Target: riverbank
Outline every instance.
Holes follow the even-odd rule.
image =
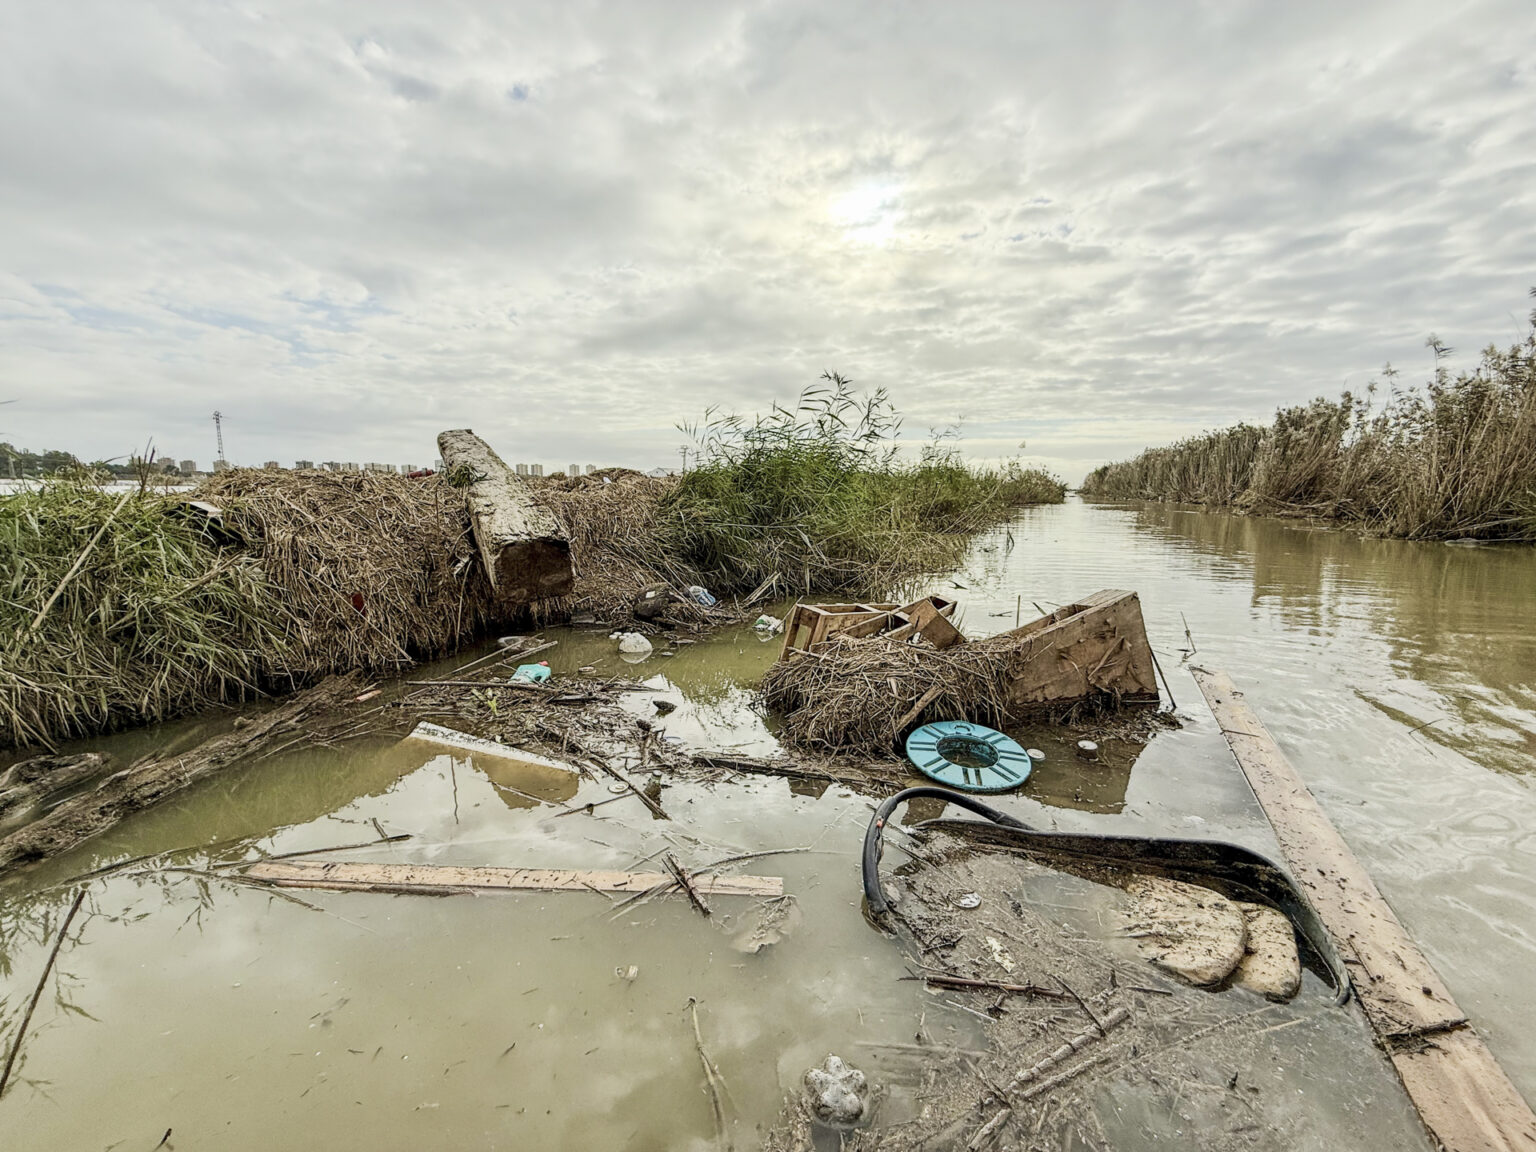
[[[860,431],[792,418],[771,439],[718,437],[698,468],[678,478],[656,479],[621,470],[534,482],[532,496],[552,511],[569,539],[576,584],[569,596],[529,603],[495,594],[475,547],[464,491],[444,477],[236,469],[219,474],[188,497],[143,488],[109,493],[88,477],[55,479],[0,502],[0,747],[38,745],[186,714],[198,708],[292,690],[335,672],[389,673],[448,654],[493,632],[584,617],[644,629],[655,623],[630,619],[635,598],[646,587],[666,588],[669,621],[695,627],[744,615],[764,597],[896,586],[954,565],[972,535],[1026,503],[1064,498],[1060,481],[1030,470],[978,471],[943,453],[901,466]],[[708,589],[722,604],[708,608],[684,593],[691,585]]]
[[[1309,405],[1280,409],[1270,426],[1238,425],[1189,438],[1092,471],[1080,486],[1083,495],[1099,499],[1145,499],[1231,508],[1242,512],[1319,518],[1357,526],[1373,534],[1418,539],[1467,539],[1536,542],[1536,316],[1524,340],[1506,349],[1488,348],[1475,369],[1453,376],[1441,363],[1448,350],[1433,340],[1437,371],[1422,388],[1400,389],[1389,367],[1387,396],[1380,400],[1374,382],[1364,397],[1345,392],[1339,400],[1315,399]]]

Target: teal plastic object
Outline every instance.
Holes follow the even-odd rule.
[[[527,683],[541,683],[550,679],[552,673],[547,663],[542,662],[535,664],[519,665],[510,680]]]
[[[998,793],[1016,789],[1025,783],[1032,769],[1032,760],[1019,744],[1002,733],[984,726],[961,721],[941,721],[921,726],[908,737],[905,745],[907,756],[921,773],[940,784],[963,791],[979,793]]]

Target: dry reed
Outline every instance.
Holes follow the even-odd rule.
[[[557,618],[584,611],[610,622],[628,621],[636,595],[650,585],[665,584],[678,592],[704,581],[700,574],[668,553],[660,541],[659,522],[665,502],[678,486],[674,478],[655,478],[624,469],[613,469],[580,477],[547,480],[535,485],[536,494],[555,514],[570,539],[576,583],[570,598],[537,606],[540,617]],[[696,625],[728,613],[711,611],[689,600],[678,600],[669,608],[668,619]]]
[[[262,575],[283,603],[284,644],[269,661],[268,678],[298,683],[338,671],[386,672],[450,653],[514,613],[497,605],[474,547],[463,493],[438,477],[415,479],[380,473],[235,469],[212,478],[199,495],[223,508],[225,527],[260,557]]]
[[[1164,500],[1234,507],[1251,512],[1318,516],[1357,524],[1379,534],[1422,539],[1473,538],[1536,542],[1536,317],[1524,341],[1506,350],[1486,348],[1476,369],[1452,377],[1443,362],[1450,349],[1431,337],[1436,367],[1432,378],[1422,389],[1391,388],[1381,408],[1374,407],[1376,384],[1363,398],[1346,392],[1338,401],[1320,398],[1307,405],[1282,409],[1268,428],[1239,425],[1145,451],[1132,460],[1100,467],[1085,478],[1082,493],[1095,498]]]
[[[937,651],[930,647],[875,637],[857,640],[835,635],[817,652],[774,664],[764,677],[761,689],[766,706],[780,717],[783,734],[797,745],[839,751],[857,750],[873,755],[889,755],[905,732],[918,724],[940,719],[962,719],[996,727],[1010,719],[1008,700],[1010,670],[1023,658],[1016,638],[995,637]],[[933,689],[937,693],[916,715],[912,710]]]
[[[253,695],[271,659],[285,657],[282,607],[252,555],[216,548],[198,527],[174,515],[176,501],[148,492],[109,494],[84,477],[61,479],[0,501],[0,746],[45,743],[183,713],[212,701]]]

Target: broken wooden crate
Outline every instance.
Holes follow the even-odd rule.
[[[1125,703],[1158,702],[1156,672],[1137,593],[1109,588],[1062,607],[1023,626],[978,643],[1007,649],[1008,710],[1014,711],[1096,695],[1110,695]],[[941,650],[968,643],[951,621],[955,603],[932,595],[899,608],[892,604],[797,604],[787,617],[781,661],[821,652],[833,637],[874,638]]]
[[[955,603],[934,595],[904,606],[888,603],[862,604],[797,604],[786,617],[784,642],[779,659],[787,659],[801,652],[815,652],[834,635],[856,638],[883,635],[892,640],[906,640],[920,635],[936,648],[944,648],[964,640],[949,619],[955,608]]]

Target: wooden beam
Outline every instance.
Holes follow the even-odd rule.
[[[667,873],[385,863],[290,861],[267,861],[254,863],[241,872],[246,877],[282,887],[293,887],[437,895],[479,890],[591,891],[636,893],[649,891],[658,885],[676,883]],[[782,877],[689,875],[695,890],[703,895],[774,897],[783,896]]]
[[[1225,672],[1194,669],[1193,673],[1235,757],[1273,828],[1290,869],[1335,941],[1352,974],[1355,991],[1367,1017],[1427,1127],[1447,1152],[1531,1152],[1536,1149],[1536,1116],[1476,1034],[1447,989],[1274,740]]]
[[[551,511],[536,500],[526,482],[512,471],[486,443],[467,428],[440,432],[438,444],[447,476],[470,478],[466,490],[474,537],[491,587],[502,600],[520,604],[569,594],[575,586],[569,539]]]

